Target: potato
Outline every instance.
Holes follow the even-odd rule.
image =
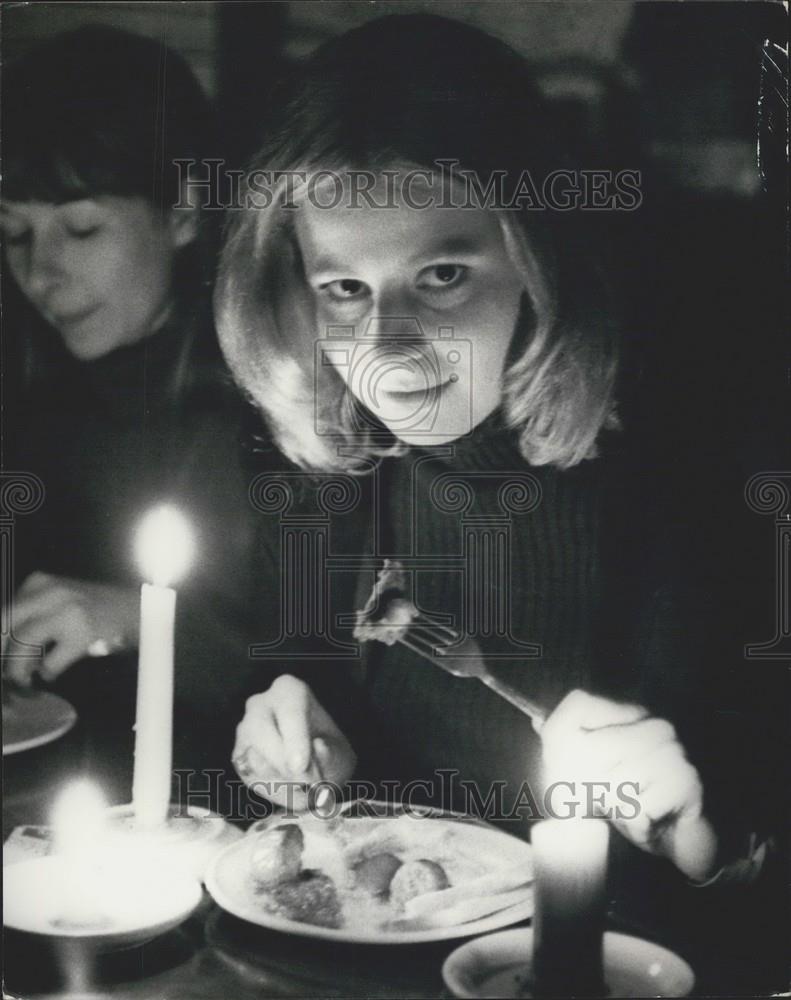
[[[373,895],[380,896],[388,892],[394,875],[402,865],[401,861],[391,853],[382,852],[365,858],[356,865],[354,869],[356,885]]]
[[[425,893],[447,888],[450,884],[446,873],[442,866],[435,862],[427,859],[421,859],[403,864],[394,875],[390,884],[390,898],[396,904],[402,906],[409,900]]]
[[[299,875],[302,867],[302,855],[304,847],[304,837],[301,828],[295,824],[287,824],[265,831],[256,838],[251,857],[251,872],[254,879],[260,886],[273,886],[285,881],[295,880]]]

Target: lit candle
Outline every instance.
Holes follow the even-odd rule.
[[[97,862],[104,836],[106,804],[99,790],[88,781],[77,781],[65,788],[56,802],[52,815],[53,851],[58,860],[55,882],[51,888],[58,900],[56,908],[56,924],[71,928],[103,927],[108,921],[103,881]]]
[[[144,576],[151,582],[142,584],[135,738],[135,753],[132,797],[137,826],[151,830],[165,822],[169,811],[171,779],[174,654],[174,636],[176,593],[170,585],[186,571],[192,555],[192,541],[187,524],[178,512],[169,507],[161,507],[150,513],[142,523],[138,538],[138,557]]]
[[[603,820],[588,818],[547,819],[535,825],[532,831],[536,883],[533,925],[533,988],[536,996],[601,996],[604,990],[602,958],[608,838],[608,826]]]

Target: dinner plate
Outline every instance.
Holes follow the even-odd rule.
[[[527,998],[531,996],[530,985],[533,939],[533,928],[518,928],[482,937],[458,947],[445,961],[442,971],[445,984],[455,998]],[[694,985],[695,977],[689,965],[676,954],[652,942],[619,933],[607,932],[604,936],[604,975],[608,997],[683,997],[689,995]]]
[[[408,860],[424,857],[431,859],[440,858],[448,870],[451,885],[460,885],[459,874],[468,863],[477,866],[474,878],[483,873],[523,870],[528,884],[532,874],[532,849],[526,842],[480,822],[469,823],[446,817],[402,815],[394,818],[365,817],[326,821],[312,817],[299,821],[305,835],[304,867],[331,873],[339,886],[346,868],[338,869],[338,859],[330,863],[334,851],[327,845],[336,838],[337,822],[344,823],[349,844],[335,849],[342,858],[343,850],[356,851],[363,842],[378,844],[378,849],[370,848],[372,854],[391,847]],[[460,938],[498,929],[531,917],[533,908],[532,891],[527,884],[512,903],[478,918],[450,925],[426,926],[426,921],[402,921],[398,929],[382,929],[374,922],[382,913],[361,894],[351,900],[343,898],[345,927],[332,928],[291,920],[267,910],[258,902],[251,872],[252,838],[248,837],[227,848],[214,859],[206,874],[206,887],[220,907],[238,918],[265,928],[310,938],[369,944],[408,944]]]
[[[57,740],[72,728],[77,720],[77,713],[70,703],[54,693],[43,691],[15,692],[4,691],[2,712],[3,734],[3,756],[9,755],[36,748]]]

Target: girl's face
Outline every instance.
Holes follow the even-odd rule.
[[[507,252],[496,216],[482,209],[444,208],[435,203],[429,181],[413,179],[408,196],[412,205],[431,202],[427,208],[408,207],[400,198],[392,209],[343,200],[333,209],[320,208],[320,198],[306,199],[299,209],[296,230],[307,281],[313,292],[321,331],[319,363],[332,363],[357,399],[401,440],[410,444],[441,444],[465,435],[501,403],[503,368],[518,317],[523,283]],[[384,187],[379,193],[372,187],[373,200],[380,206],[386,202]]]
[[[154,331],[166,315],[170,304],[173,263],[176,249],[193,238],[183,219],[169,219],[164,221],[145,198],[133,196],[100,196],[56,204],[37,202],[3,202],[0,217],[8,266],[23,293],[42,316],[58,331],[67,350],[79,360],[94,360],[120,347],[135,343]]]

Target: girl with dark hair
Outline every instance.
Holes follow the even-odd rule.
[[[211,235],[204,219],[180,198],[190,163],[211,154],[214,141],[210,106],[186,63],[173,52],[148,39],[105,27],[88,27],[58,37],[36,48],[7,71],[3,106],[4,156],[2,219],[7,268],[27,301],[49,325],[49,343],[25,337],[28,378],[40,378],[48,351],[56,342],[77,360],[89,361],[152,336],[179,309],[198,317],[203,311],[195,292],[207,293],[212,264]],[[186,354],[198,331],[191,329],[182,353]],[[183,361],[176,369],[183,376],[188,366]]]
[[[476,638],[490,669],[544,709],[540,736],[520,713],[484,686],[439,672],[403,644],[372,643],[351,688],[326,662],[298,680],[290,667],[268,690],[251,698],[236,734],[239,774],[277,802],[290,782],[347,781],[360,760],[360,774],[402,783],[419,778],[449,806],[439,775],[457,774],[478,789],[481,802],[500,785],[510,789],[503,811],[512,816],[525,779],[539,789],[541,758],[576,762],[578,770],[562,779],[596,778],[614,790],[626,780],[638,789],[636,814],[615,821],[630,840],[701,881],[718,869],[718,845],[699,775],[664,713],[680,717],[696,700],[676,620],[669,552],[652,526],[649,506],[627,471],[616,409],[618,337],[585,212],[537,203],[553,177],[574,184],[573,151],[553,148],[551,119],[534,91],[522,60],[503,44],[469,27],[428,15],[382,18],[325,45],[298,75],[248,176],[245,207],[231,219],[215,298],[220,342],[237,380],[257,404],[282,451],[298,468],[314,474],[352,474],[360,500],[350,517],[333,520],[333,550],[342,551],[344,523],[357,532],[360,574],[350,596],[338,601],[341,571],[309,584],[328,587],[327,608],[360,609],[383,555],[401,561],[408,580],[406,596],[426,616]],[[283,579],[277,599],[300,581]],[[279,642],[274,608],[271,655]]]
[[[181,508],[199,536],[200,560],[184,586],[178,623],[178,701],[191,707],[193,725],[217,724],[217,690],[209,694],[210,679],[247,655],[238,631],[247,576],[242,572],[248,504],[242,471],[235,457],[241,402],[222,362],[211,320],[209,279],[213,265],[211,226],[183,196],[190,168],[215,152],[212,113],[206,97],[182,57],[155,41],[110,28],[85,27],[43,43],[7,71],[3,98],[4,178],[0,223],[4,239],[6,309],[7,387],[13,403],[7,405],[4,466],[37,474],[46,493],[42,508],[15,525],[15,591],[10,636],[4,636],[5,677],[27,686],[35,673],[50,683],[74,663],[82,667],[61,682],[84,716],[111,717],[111,702],[128,719],[133,699],[123,688],[117,654],[131,653],[137,644],[139,579],[132,552],[135,527],[151,505],[170,500]],[[123,731],[116,716],[105,724],[119,740]],[[28,656],[31,646],[44,649],[40,660]]]

